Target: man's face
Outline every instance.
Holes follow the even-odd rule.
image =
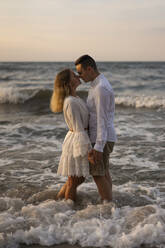
[[[80,64],[76,65],[77,74],[78,73],[80,78],[83,79],[84,82],[88,82],[91,81],[90,68],[91,67],[87,67],[86,69],[83,68],[81,64]]]

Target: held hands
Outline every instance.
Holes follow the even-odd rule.
[[[91,164],[98,164],[103,158],[103,153],[95,150],[93,148],[90,152],[89,150],[88,157],[88,159]]]
[[[94,150],[92,150],[88,152],[88,160],[91,164],[95,164],[94,160],[93,151]]]

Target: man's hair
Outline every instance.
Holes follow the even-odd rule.
[[[95,71],[97,70],[97,66],[95,61],[91,56],[87,55],[84,55],[80,57],[75,61],[75,65],[81,64],[84,69],[85,69],[89,66],[91,66]]]

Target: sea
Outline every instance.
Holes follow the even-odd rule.
[[[63,141],[68,129],[64,121],[63,114],[55,114],[51,112],[49,106],[56,74],[65,68],[69,68],[75,71],[74,62],[0,62],[0,68],[0,248],[18,248],[24,245],[42,247],[48,247],[65,244],[82,247],[140,248],[165,248],[165,62],[97,62],[99,71],[107,77],[113,87],[115,95],[115,127],[118,139],[110,159],[110,171],[113,183],[113,201],[109,203],[101,203],[96,186],[91,177],[87,178],[83,184],[78,188],[76,204],[68,200],[57,201],[55,195],[68,178],[56,174],[61,153]],[[91,83],[82,83],[77,90],[77,94],[85,100]]]

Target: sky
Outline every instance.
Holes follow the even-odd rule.
[[[88,54],[100,61],[165,61],[165,0],[0,0],[0,61],[73,61],[83,54]]]

